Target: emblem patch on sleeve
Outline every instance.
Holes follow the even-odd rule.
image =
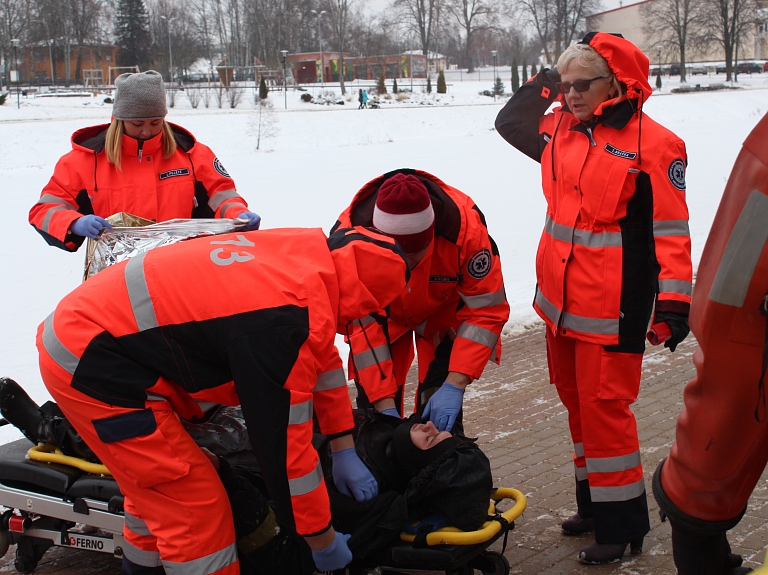
[[[685,162],[680,158],[673,160],[668,169],[668,176],[670,181],[678,190],[686,190],[685,173]]]
[[[482,249],[472,256],[467,265],[467,270],[470,276],[476,279],[481,279],[488,275],[491,270],[493,262],[491,252],[487,249]]]
[[[213,164],[216,171],[223,176],[227,178],[231,178],[231,177],[226,170],[223,165],[218,158],[215,158]]]

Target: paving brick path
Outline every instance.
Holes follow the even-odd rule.
[[[538,327],[505,341],[502,365],[487,368],[483,378],[471,386],[465,397],[465,424],[468,434],[474,434],[492,462],[495,484],[520,489],[528,497],[528,509],[510,534],[506,555],[510,563],[512,575],[674,575],[669,524],[659,522],[657,506],[650,491],[651,477],[658,461],[667,455],[672,443],[677,416],[682,406],[682,389],[694,374],[691,358],[696,346],[692,336],[680,345],[674,355],[662,348],[649,349],[644,360],[641,394],[633,408],[638,420],[646,484],[648,490],[652,529],[645,541],[644,554],[636,556],[627,555],[622,562],[604,566],[583,566],[576,559],[578,551],[591,542],[590,536],[566,537],[560,533],[559,523],[575,511],[572,447],[568,433],[565,410],[548,380],[543,328]],[[742,553],[750,566],[756,567],[768,545],[768,491],[765,474],[751,499],[746,515],[729,537],[735,551]],[[112,558],[86,552],[58,549],[48,552],[35,572],[40,574],[115,575],[119,574],[119,563]],[[0,572],[13,572],[12,548],[0,563]]]

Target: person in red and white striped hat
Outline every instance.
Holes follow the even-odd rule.
[[[350,349],[349,372],[358,387],[357,407],[372,407],[395,417],[403,413],[403,390],[407,374],[414,357],[414,339],[419,362],[416,408],[440,430],[452,430],[459,434],[464,388],[481,375],[486,363],[500,358],[499,334],[509,315],[497,247],[488,234],[483,214],[470,197],[427,172],[403,168],[379,177],[364,186],[341,215],[334,229],[356,225],[372,227],[396,240],[402,246],[411,269],[409,285],[386,311],[353,322],[347,334]]]

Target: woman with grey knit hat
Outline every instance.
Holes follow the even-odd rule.
[[[30,210],[29,221],[50,245],[69,251],[76,251],[86,238],[95,238],[110,225],[104,218],[119,212],[125,212],[158,222],[176,218],[247,218],[249,229],[258,229],[261,217],[248,210],[246,201],[237,193],[233,180],[211,149],[197,141],[190,132],[165,120],[167,113],[165,88],[160,73],[151,71],[121,74],[115,81],[116,90],[111,123],[79,129],[71,138],[72,150],[60,159],[38,202]]]

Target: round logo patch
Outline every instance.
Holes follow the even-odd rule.
[[[231,177],[226,170],[223,165],[218,158],[215,158],[213,164],[216,171],[223,176],[227,178],[231,178]]]
[[[491,253],[488,249],[482,249],[472,256],[467,265],[467,270],[470,276],[476,279],[481,279],[487,275],[491,270],[493,261]]]
[[[685,164],[683,160],[678,158],[673,160],[668,169],[668,176],[671,183],[677,188],[681,190],[686,190],[685,173]]]

